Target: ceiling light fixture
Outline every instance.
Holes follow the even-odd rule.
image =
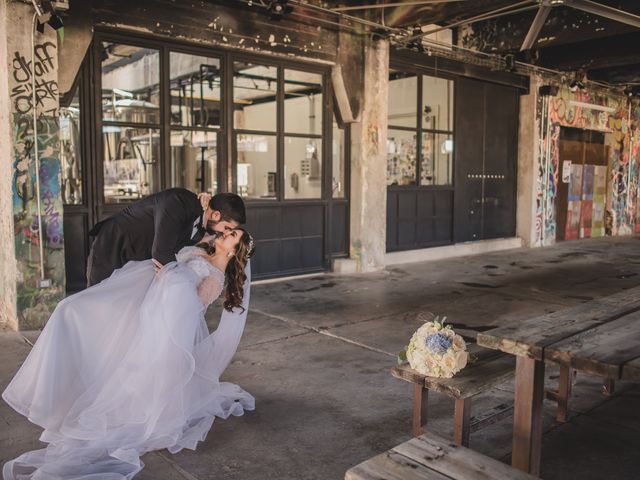
[[[421,52],[425,52],[424,51],[422,32],[422,28],[418,25],[416,25],[411,29],[410,36],[414,39],[406,44],[405,47],[411,49]]]
[[[586,87],[586,72],[580,68],[575,74],[573,79],[569,85],[569,89],[573,92],[580,90],[584,90]]]
[[[271,20],[278,21],[282,19],[285,15],[289,14],[293,11],[293,7],[288,4],[288,0],[272,0],[269,4],[267,9],[270,15]]]
[[[505,64],[505,70],[511,72],[515,72],[516,70],[516,62],[515,55],[511,54],[507,54],[504,58]]]
[[[569,88],[571,92],[575,92],[579,90],[583,90],[585,87],[585,86],[581,81],[577,80],[573,80],[569,85]]]
[[[57,14],[50,1],[46,1],[42,4],[37,0],[31,0],[33,7],[38,18],[36,20],[36,30],[40,33],[44,33],[45,24],[48,24],[52,28],[57,31],[63,28],[63,22],[60,16]]]

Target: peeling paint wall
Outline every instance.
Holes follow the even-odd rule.
[[[612,235],[629,235],[635,230],[637,221],[638,171],[638,145],[640,141],[636,126],[640,121],[640,108],[635,102],[630,109],[627,98],[618,95],[614,92],[610,95],[590,93],[586,91],[571,92],[567,87],[562,87],[556,97],[539,97],[536,118],[537,126],[540,130],[541,145],[537,153],[536,198],[536,245],[550,245],[556,242],[556,201],[560,164],[559,141],[561,127],[569,127],[605,132],[605,141],[609,148],[606,207],[612,218]],[[572,102],[578,102],[600,105],[614,110],[608,112],[577,105]]]
[[[59,106],[57,80],[58,69],[56,33],[47,27],[44,34],[36,33],[35,39],[34,58],[32,62],[32,26],[33,10],[31,6],[20,2],[9,2],[7,6],[10,22],[7,26],[7,45],[8,95],[10,116],[11,156],[7,159],[11,164],[11,192],[15,256],[17,268],[14,278],[17,292],[17,327],[22,330],[40,328],[45,324],[51,312],[64,293],[63,211],[60,184],[59,139],[58,110]],[[44,277],[51,283],[41,288],[40,247],[41,238],[43,251]],[[38,219],[38,202],[36,174],[39,178],[41,223],[42,231]],[[33,102],[34,80],[32,76],[32,64],[35,71],[35,107]],[[37,136],[34,135],[33,115],[37,117]],[[41,167],[36,171],[36,144]]]

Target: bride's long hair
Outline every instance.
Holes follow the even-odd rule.
[[[242,228],[235,228],[236,232],[241,230],[242,234],[237,245],[235,254],[230,259],[225,270],[225,281],[226,285],[225,294],[225,299],[223,303],[224,308],[230,312],[235,308],[242,308],[242,304],[244,291],[244,284],[247,278],[245,272],[245,268],[248,261],[255,251],[255,247],[253,238],[247,231]],[[209,256],[215,254],[215,247],[208,243],[202,242],[195,245],[206,251]]]

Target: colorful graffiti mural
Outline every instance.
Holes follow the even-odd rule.
[[[56,45],[49,40],[35,46],[33,69],[36,78],[32,78],[32,61],[29,47],[17,46],[9,65],[12,70],[10,89],[13,105],[14,158],[13,163],[13,208],[16,256],[18,269],[17,294],[18,323],[20,330],[42,328],[54,307],[64,294],[64,267],[62,206],[59,137]],[[38,207],[37,183],[39,179],[40,199],[40,211]],[[36,146],[39,160],[39,171],[36,171]],[[41,270],[41,241],[42,245],[44,273]],[[34,134],[34,114],[36,118],[37,135]]]
[[[601,231],[600,218],[605,216],[601,210],[608,210],[613,219],[612,235],[622,235],[632,233],[636,225],[638,197],[638,159],[640,138],[635,127],[640,121],[640,106],[635,104],[630,109],[627,97],[613,95],[594,94],[586,91],[572,92],[564,86],[556,97],[539,97],[537,107],[537,116],[540,135],[540,147],[538,157],[536,199],[536,232],[538,245],[549,245],[555,243],[556,235],[556,201],[560,158],[559,149],[559,137],[562,126],[605,132],[606,143],[609,147],[608,169],[609,173],[607,205],[592,205],[594,217],[590,216],[591,222],[595,221],[597,234]],[[580,214],[578,204],[569,206],[570,218]],[[605,107],[607,111],[590,108],[584,104],[599,105]]]

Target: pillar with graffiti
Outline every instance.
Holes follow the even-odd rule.
[[[48,27],[41,33],[34,30],[33,9],[28,5],[17,2],[6,2],[7,28],[5,62],[9,102],[5,106],[8,111],[11,146],[3,151],[11,156],[1,161],[11,162],[11,201],[15,257],[15,288],[16,318],[3,318],[1,328],[22,330],[40,328],[45,324],[52,310],[64,294],[64,267],[62,201],[60,185],[59,132],[58,112],[59,108],[57,81],[58,72],[57,49],[57,33]],[[4,278],[4,284],[12,280]]]

